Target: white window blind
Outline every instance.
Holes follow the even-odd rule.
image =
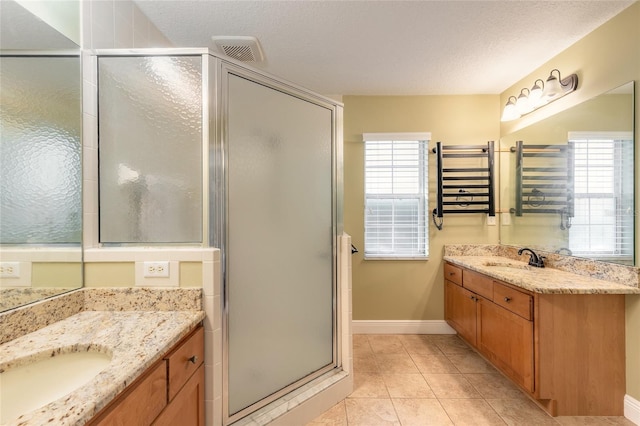
[[[569,247],[574,254],[582,256],[586,255],[603,260],[612,259],[633,261],[634,237],[633,140],[630,132],[569,132],[569,140],[574,146],[575,163],[574,168],[574,187],[575,215],[572,219],[569,231]]]
[[[365,152],[365,258],[410,259],[423,259],[428,257],[428,175],[427,170],[429,133],[394,134],[381,134],[364,134]]]

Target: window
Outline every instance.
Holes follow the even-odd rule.
[[[427,175],[429,133],[405,134],[364,134],[365,154],[365,258],[412,259],[424,259],[428,257],[428,173]]]
[[[586,255],[600,259],[633,259],[634,210],[633,185],[633,141],[630,133],[622,132],[569,132],[569,140],[574,146],[575,163],[574,167],[575,185],[574,193],[575,203],[575,216],[572,220],[569,230],[569,247],[576,255]]]

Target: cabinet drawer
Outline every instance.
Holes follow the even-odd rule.
[[[494,282],[493,292],[494,291],[493,297],[494,303],[495,303],[528,320],[532,320],[532,312],[533,298],[529,295],[497,282]]]
[[[169,377],[168,390],[169,400],[172,400],[178,392],[203,362],[204,358],[204,329],[200,326],[195,332],[166,357],[168,364]]]
[[[444,278],[458,285],[462,285],[462,269],[451,264],[445,263],[444,266]]]
[[[478,294],[492,301],[493,295],[493,279],[484,275],[468,270],[464,270],[463,275],[463,286],[469,290]]]

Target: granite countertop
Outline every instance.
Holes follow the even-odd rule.
[[[465,256],[445,255],[444,260],[453,264],[467,268],[532,292],[548,294],[640,294],[640,288],[630,285],[590,277],[552,268],[539,268],[530,266],[525,262],[515,260],[510,258],[498,256]]]
[[[83,425],[150,366],[159,359],[175,344],[199,324],[206,317],[202,310],[168,311],[95,311],[80,312],[33,332],[26,334],[0,345],[0,371],[25,363],[34,358],[51,356],[68,352],[92,350],[108,353],[112,356],[110,364],[91,381],[64,397],[7,423],[5,425]]]

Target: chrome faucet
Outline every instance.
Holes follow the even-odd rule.
[[[521,255],[526,251],[530,253],[529,256],[530,256],[528,264],[531,266],[542,268],[544,267],[544,261],[545,257],[543,256],[539,256],[532,250],[528,248],[522,248],[518,250],[518,255]]]

